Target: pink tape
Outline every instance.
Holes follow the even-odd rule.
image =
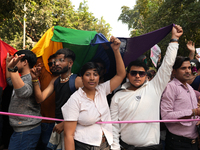
[[[99,124],[114,124],[129,123],[151,123],[166,122],[185,122],[196,121],[200,121],[200,119],[180,119],[178,120],[141,120],[125,121],[114,121],[98,122],[95,123]],[[65,120],[61,119],[59,119],[46,117],[34,116],[30,115],[18,114],[14,113],[2,112],[0,110],[0,115],[16,116],[21,117],[33,118],[38,119],[48,120],[55,121],[61,121],[61,122]]]
[[[2,112],[0,110],[0,115],[5,115],[12,116],[25,117],[30,118],[41,119],[46,120],[59,121],[63,121],[65,120],[59,119],[46,117],[34,116],[30,115],[18,114],[14,113]]]
[[[178,120],[141,120],[127,121],[113,121],[99,122],[95,122],[98,124],[112,124],[127,123],[151,123],[166,122],[185,122],[196,121],[200,121],[200,119],[180,119]]]

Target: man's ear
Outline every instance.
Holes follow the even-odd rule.
[[[128,71],[126,74],[126,78],[129,80],[130,73],[129,75]]]
[[[149,80],[147,74],[145,78],[146,81]]]
[[[23,62],[23,66],[24,66],[28,65],[28,61],[25,59]]]
[[[175,77],[176,73],[176,70],[174,68],[171,74],[171,80]]]
[[[68,63],[69,68],[72,68],[73,62],[70,58],[69,61],[69,65]]]
[[[176,70],[174,68],[172,71],[172,75],[175,76],[176,72]]]

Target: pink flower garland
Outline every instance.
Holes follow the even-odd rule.
[[[196,76],[197,75],[199,74],[196,72],[198,72],[196,68],[196,64],[193,62],[191,62],[191,68],[192,74]]]

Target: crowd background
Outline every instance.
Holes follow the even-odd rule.
[[[177,0],[173,1],[171,0],[167,1],[153,0],[137,0],[136,4],[133,8],[130,6],[123,6],[121,15],[119,16],[119,20],[128,25],[131,30],[130,37],[138,36],[173,23],[180,24],[183,28],[184,34],[179,41],[180,46],[179,47],[178,55],[185,56],[192,56],[188,54],[194,50],[189,49],[189,51],[186,50],[188,41],[192,40],[197,48],[200,47],[199,40],[200,42],[200,28],[198,24],[200,23],[199,0],[185,1]],[[32,14],[27,17],[28,24],[27,25],[26,48],[30,49],[34,46],[34,42],[38,42],[41,37],[47,30],[47,26],[58,25],[75,29],[88,30],[88,31],[95,30],[98,32],[102,33],[108,38],[109,36],[110,26],[102,20],[98,20],[88,11],[87,2],[82,3],[80,9],[76,11],[73,8],[70,1],[59,1],[55,7],[51,7],[54,3],[53,1],[49,2],[40,0],[31,1],[27,0],[22,2],[27,2],[27,14]],[[20,0],[16,2],[12,1],[7,2],[3,1],[0,7],[1,16],[0,17],[0,29],[1,39],[17,49],[22,49],[22,24],[24,11],[23,10],[23,4]],[[2,116],[5,124],[2,131],[4,136],[2,140],[5,147],[7,147],[12,130],[8,122],[8,116]],[[4,91],[2,97],[3,100],[1,104],[1,110],[7,112],[9,103],[10,96],[12,91],[12,87],[7,87]],[[168,36],[158,44],[162,51],[161,63],[170,38]],[[150,56],[150,50],[145,53],[147,57],[148,65],[153,66],[148,56]],[[155,71],[149,71],[149,79],[153,78]],[[60,15],[61,13],[66,14],[61,19]],[[199,77],[193,73],[193,79]],[[71,20],[66,24],[66,18],[67,18]],[[62,6],[63,12],[58,11]],[[198,71],[198,63],[195,62],[197,69]],[[197,91],[199,86],[195,86]],[[191,83],[195,80],[189,81]],[[9,11],[5,11],[6,8]],[[73,13],[73,17],[71,17]]]

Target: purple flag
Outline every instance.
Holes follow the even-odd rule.
[[[126,65],[127,67],[130,62],[135,60],[141,55],[152,47],[159,42],[171,32],[173,25],[172,23],[171,25],[164,27],[154,31],[148,33],[143,35],[131,38],[119,38],[121,41],[120,52],[122,53],[124,64],[125,62],[125,67]]]

